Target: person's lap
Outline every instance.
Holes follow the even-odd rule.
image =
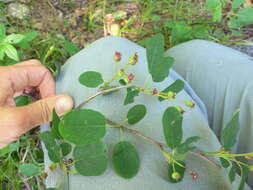
[[[160,190],[175,189],[199,189],[203,190],[214,189],[232,189],[226,173],[224,170],[215,167],[208,162],[193,155],[188,156],[186,162],[188,167],[199,174],[198,180],[192,180],[191,176],[186,172],[185,177],[182,182],[176,184],[172,184],[166,179],[167,171],[166,162],[157,148],[138,138],[127,134],[120,136],[120,132],[115,129],[108,129],[108,133],[105,139],[108,149],[109,154],[111,155],[113,145],[118,141],[124,139],[129,139],[135,144],[140,154],[141,162],[141,167],[137,176],[129,180],[124,179],[118,176],[113,172],[110,166],[103,175],[96,177],[86,177],[78,175],[70,175],[64,179],[66,185],[65,189],[75,190],[82,189],[102,190],[125,189],[135,190],[136,189],[152,189],[159,188]],[[139,60],[138,64],[130,69],[136,76],[136,81],[137,85],[146,87],[151,89],[155,88],[162,90],[174,81],[177,76],[173,71],[172,76],[160,83],[151,83],[151,77],[147,76],[148,70],[147,70],[145,49],[123,38],[111,37],[107,37],[97,41],[69,59],[62,69],[62,71],[57,81],[57,93],[67,93],[72,95],[77,106],[83,100],[94,93],[96,89],[89,89],[79,84],[78,77],[82,72],[92,70],[101,72],[106,79],[109,79],[115,71],[116,66],[113,57],[116,50],[122,53],[122,63],[127,61],[129,56],[136,52],[139,56]],[[185,109],[183,125],[184,127],[184,138],[191,136],[200,136],[201,140],[197,143],[197,147],[206,151],[216,151],[221,147],[216,137],[209,127],[204,115],[204,107],[191,109],[181,105]],[[163,111],[170,105],[170,101],[165,101],[158,103],[156,98],[140,95],[135,102],[137,104],[145,104],[148,109],[146,117],[138,124],[134,128],[142,133],[164,143],[161,120]],[[125,91],[121,91],[104,97],[100,97],[84,106],[102,112],[106,117],[114,120],[120,122],[125,118],[128,108],[133,105],[123,106],[123,100],[125,96]],[[191,98],[187,91],[192,95],[195,101],[200,102],[190,89],[188,85],[186,91],[180,92],[177,96],[178,100],[183,100]],[[48,186],[55,186],[57,178],[61,175],[60,171],[50,174],[47,180]],[[46,164],[48,167],[50,163],[46,156]]]

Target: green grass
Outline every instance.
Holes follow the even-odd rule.
[[[239,14],[231,11],[231,5],[227,5],[223,7],[222,18],[220,21],[214,21],[213,14],[205,6],[205,0],[141,0],[127,1],[112,0],[108,1],[102,0],[90,1],[82,7],[78,4],[68,1],[63,1],[62,8],[69,11],[63,14],[63,18],[58,18],[53,14],[59,10],[53,5],[41,2],[39,11],[35,9],[41,1],[32,0],[27,5],[31,8],[33,16],[20,20],[13,18],[7,14],[7,5],[0,2],[0,22],[6,26],[8,34],[15,33],[25,33],[35,31],[38,33],[37,38],[31,42],[30,47],[24,49],[17,47],[19,55],[22,60],[33,58],[39,59],[44,64],[56,75],[60,67],[67,59],[81,48],[86,46],[99,38],[104,36],[104,16],[110,13],[114,14],[116,24],[122,23],[120,31],[121,35],[137,42],[144,38],[152,35],[156,33],[161,33],[165,36],[166,44],[166,49],[184,41],[198,38],[211,40],[228,45],[244,43],[253,32],[246,26],[241,26],[238,28],[231,28],[229,25],[229,20]],[[38,136],[39,130],[36,129],[20,138],[20,146],[15,150],[5,155],[0,157],[0,190],[18,190],[29,189],[28,186],[33,190],[45,188],[43,184],[43,156],[40,143]],[[33,177],[25,177],[20,173],[18,167],[23,163],[34,163],[40,168],[41,172],[37,175]],[[14,64],[16,62],[8,58],[0,62],[0,65]],[[127,13],[127,16],[121,15],[122,11]],[[38,17],[39,14],[45,14],[44,17]],[[38,23],[43,25],[38,28]]]

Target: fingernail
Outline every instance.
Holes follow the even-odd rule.
[[[70,97],[67,96],[59,98],[56,102],[55,108],[56,112],[59,116],[61,116],[68,111],[72,109],[73,105],[73,101]]]

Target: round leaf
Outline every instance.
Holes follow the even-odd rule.
[[[87,176],[98,176],[102,174],[106,170],[107,166],[107,157],[105,154],[105,144],[100,141],[98,141],[98,142],[84,146],[78,146],[74,149],[74,153],[73,153],[75,161],[75,167],[78,172],[82,175]]]
[[[120,176],[124,178],[131,178],[135,176],[138,172],[140,167],[140,161],[138,153],[134,145],[131,143],[127,141],[122,141],[118,143],[114,146],[112,159],[113,167],[116,173]]]
[[[181,113],[174,107],[170,107],[166,109],[163,115],[163,120],[162,118],[163,126],[163,130],[166,141],[168,146],[173,149],[174,148],[178,147],[181,143],[183,134],[182,124],[183,118]]]
[[[75,162],[75,167],[76,169],[81,175],[86,176],[98,176],[104,173],[107,167],[107,164],[108,160],[106,155],[104,154],[94,157],[86,157],[86,158]]]
[[[134,106],[129,110],[127,115],[128,123],[132,125],[137,123],[144,118],[145,115],[147,110],[146,111],[146,107],[144,105],[138,104],[140,105],[136,105]]]
[[[84,73],[80,75],[79,80],[80,83],[85,86],[90,88],[94,88],[98,86],[103,83],[103,79],[101,74],[97,72],[91,71],[87,71],[89,72],[84,72]]]
[[[178,164],[174,163],[174,168],[172,163],[168,165],[168,177],[169,181],[173,183],[177,183],[181,181],[183,179],[185,170],[185,164],[183,161],[176,161],[179,163],[184,166],[184,167],[179,166]],[[173,178],[173,173],[176,172],[180,175],[180,178],[176,179]]]
[[[63,156],[66,156],[71,152],[72,148],[70,144],[68,143],[64,143],[60,144],[60,146],[62,153]]]
[[[85,145],[93,143],[105,136],[106,132],[105,126],[106,124],[106,120],[104,116],[100,113],[96,111],[92,110],[85,109],[81,110],[80,109],[76,109],[71,111],[64,115],[60,123],[59,129],[60,133],[65,140],[77,145]]]
[[[40,170],[38,166],[34,164],[22,164],[19,168],[19,172],[28,177],[35,176],[39,174],[40,172]]]

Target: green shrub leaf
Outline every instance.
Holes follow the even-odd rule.
[[[140,166],[140,161],[138,153],[134,145],[131,143],[127,141],[122,141],[118,143],[114,146],[112,160],[114,170],[118,175],[124,178],[128,179],[134,177],[138,173]]]
[[[239,121],[239,110],[238,110],[233,114],[232,118],[225,127],[222,131],[221,136],[221,141],[223,146],[227,151],[229,150],[235,145],[240,126]]]
[[[16,44],[20,42],[24,39],[24,35],[18,34],[11,34],[7,36],[4,40],[4,42],[12,44]]]
[[[244,2],[244,0],[233,0],[232,5],[232,10],[234,11],[240,7]]]
[[[175,163],[174,162],[174,166],[173,167],[173,163],[169,164],[168,165],[168,177],[169,181],[173,183],[177,183],[181,181],[183,179],[185,170],[185,167],[182,167]],[[178,178],[173,177],[173,173],[176,172],[178,173],[180,177]],[[177,162],[184,166],[185,166],[185,163],[183,161],[179,161],[179,159]]]
[[[34,164],[22,164],[21,166],[20,164],[19,171],[20,173],[28,177],[35,176],[39,174],[40,173],[40,169],[39,166],[38,166]]]
[[[169,93],[167,92],[171,91],[175,93],[178,93],[182,90],[184,89],[184,82],[182,80],[178,79],[168,87],[161,92],[165,93]],[[165,99],[161,97],[158,98],[159,100],[160,101],[166,100]]]
[[[229,172],[229,179],[231,183],[235,180],[236,174],[236,169],[234,165],[232,165]]]
[[[4,25],[2,24],[0,24],[0,37],[3,36],[7,35],[6,34],[6,30]]]
[[[241,174],[240,178],[241,176],[240,183],[237,190],[244,190],[245,182],[247,178],[248,170],[248,168],[244,167],[241,168],[241,171],[240,176]]]
[[[77,109],[71,111],[64,115],[60,122],[59,130],[61,135],[65,140],[77,145],[85,145],[93,143],[104,137],[106,133],[105,124],[106,126],[106,120],[104,116],[100,113],[96,111],[87,109],[79,110],[81,109]]]
[[[241,9],[238,13],[239,17],[238,15],[238,22],[242,25],[240,26],[244,26],[248,25],[253,24],[253,8],[243,8],[245,9]]]
[[[172,57],[164,57],[164,38],[162,34],[157,34],[153,36],[145,39],[140,43],[146,47],[147,56],[148,64],[148,68],[149,72],[151,75],[154,82],[160,82],[164,80],[168,75],[169,74],[169,70],[172,66],[172,64],[174,60]]]
[[[15,151],[19,148],[20,144],[20,142],[18,141],[13,143],[12,143],[1,149],[0,150],[0,157],[1,157],[9,153],[11,153]]]
[[[16,61],[19,61],[19,59],[17,51],[14,46],[10,45],[12,44],[5,43],[3,46],[4,51],[7,56],[12,59]]]
[[[206,4],[205,5],[208,10],[212,13],[213,21],[216,22],[220,22],[222,18],[222,4],[221,0],[206,0]]]
[[[127,95],[124,101],[124,105],[130,104],[134,102],[134,98],[139,95],[139,91],[135,89],[129,88],[125,89],[127,90]]]
[[[225,168],[228,168],[230,166],[230,162],[227,160],[221,157],[220,158],[221,165]]]
[[[127,114],[128,123],[132,125],[136,124],[137,123],[141,120],[143,119],[146,114],[147,111],[145,105],[139,104],[140,105],[136,105],[131,108],[130,109]]]
[[[21,95],[21,96],[16,97],[15,96],[14,101],[17,107],[20,106],[24,106],[29,104],[32,103],[32,97],[30,96],[25,95]]]
[[[52,123],[51,128],[52,126],[52,132],[55,137],[59,139],[60,139],[62,138],[59,132],[59,127],[60,119],[57,114],[55,110],[56,109],[53,109],[52,114]]]
[[[105,144],[100,141],[98,141],[98,142],[84,146],[78,146],[74,149],[74,153],[73,153],[75,161],[75,167],[76,169],[81,175],[86,176],[98,176],[105,172],[107,165],[108,161],[107,157],[105,153]]]
[[[61,149],[59,145],[57,144],[54,136],[52,132],[50,131],[46,131],[40,134],[40,138],[43,142],[44,143],[46,148],[48,152],[48,155],[51,161],[56,162],[54,163],[60,162],[61,158]]]
[[[200,140],[200,137],[198,136],[193,136],[188,138],[183,142],[183,143],[178,146],[176,150],[177,150],[178,153],[183,154],[187,153],[187,152],[196,148],[196,147],[191,145],[191,144]]]
[[[173,149],[180,145],[182,138],[183,134],[182,123],[183,119],[182,115],[178,110],[177,108],[173,107],[168,107],[165,111],[163,115],[162,121],[163,125],[163,130],[166,141],[168,146]]]
[[[94,88],[98,86],[103,83],[103,79],[101,74],[97,72],[93,71],[88,71],[83,73],[82,73],[79,78],[79,82],[83,85],[90,88]]]
[[[63,156],[66,156],[71,152],[72,148],[71,144],[65,142],[61,144],[60,145],[61,151]]]
[[[74,43],[70,41],[68,41],[66,40],[63,45],[63,48],[71,55],[73,55],[79,52],[80,50],[78,46]]]

